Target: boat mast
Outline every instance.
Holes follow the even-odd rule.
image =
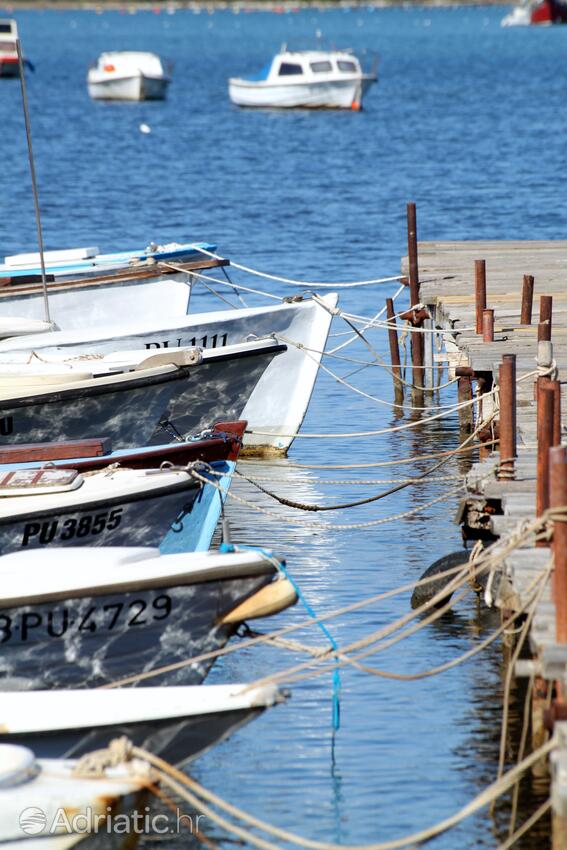
[[[35,212],[40,258],[44,303],[45,319],[47,323],[51,324],[48,299],[44,254],[41,220],[35,169],[32,145],[30,124],[22,53],[20,40],[19,37],[16,41],[22,97],[24,115],[32,186],[34,198]]]

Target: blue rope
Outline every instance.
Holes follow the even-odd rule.
[[[219,552],[234,552],[237,548],[259,552],[270,560],[277,560],[281,571],[291,584],[310,617],[317,620],[317,615],[312,607],[303,594],[297,582],[288,571],[284,561],[278,559],[270,552],[260,547],[237,544],[236,548],[233,544],[227,544],[223,543],[219,548]],[[340,701],[341,681],[339,668],[335,667],[333,674],[332,717],[332,726],[336,732],[340,727]],[[334,638],[324,623],[320,622],[316,624],[318,625],[328,640],[333,650],[338,652],[338,646]],[[335,659],[336,665],[339,659]]]

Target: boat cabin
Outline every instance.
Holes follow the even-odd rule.
[[[269,66],[265,69],[264,76],[260,75],[256,78],[272,82],[276,80],[288,83],[301,80],[315,81],[319,80],[357,77],[361,75],[361,69],[359,61],[355,56],[347,52],[309,51],[303,51],[293,52],[285,51],[276,55]]]
[[[0,19],[0,55],[5,56],[12,55],[17,58],[16,41],[18,37],[17,22],[12,19]]]

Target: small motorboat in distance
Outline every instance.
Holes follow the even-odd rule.
[[[136,101],[149,100],[160,100],[165,98],[167,87],[171,80],[169,71],[158,55],[150,52],[125,51],[101,53],[95,65],[89,68],[87,77],[88,91],[92,99]]]
[[[238,106],[278,108],[340,108],[360,110],[365,93],[377,79],[376,67],[369,73],[363,73],[359,60],[349,51],[289,51],[284,47],[260,73],[248,79],[234,78],[229,79],[229,95],[232,102]]]
[[[521,4],[513,8],[513,10],[502,19],[501,26],[516,26],[562,24],[567,23],[567,0],[525,0]]]
[[[0,77],[19,77],[19,63],[16,44],[18,37],[17,22],[13,19],[0,19]],[[33,66],[28,60],[24,59],[24,64],[33,70]]]

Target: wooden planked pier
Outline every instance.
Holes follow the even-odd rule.
[[[459,515],[465,539],[497,546],[502,535],[510,534],[522,520],[532,521],[550,506],[567,503],[567,456],[562,448],[549,448],[567,442],[567,241],[470,241],[464,242],[418,242],[419,302],[427,308],[430,317],[420,326],[439,330],[444,344],[442,354],[425,356],[425,388],[434,386],[433,373],[436,359],[449,367],[449,375],[459,377],[459,399],[472,398],[474,383],[479,394],[498,384],[501,402],[494,409],[483,400],[482,417],[494,411],[493,436],[500,439],[500,452],[481,449],[481,460],[467,473],[465,494]],[[553,731],[559,741],[547,764],[536,763],[534,773],[549,773],[552,808],[552,850],[567,849],[567,585],[562,585],[567,569],[567,521],[555,520],[553,540],[541,540],[532,534],[505,561],[491,598],[505,616],[524,607],[535,578],[547,568],[551,572],[533,609],[529,637],[530,657],[517,661],[514,672],[517,677],[528,677],[533,685],[531,713],[531,748],[538,748]],[[475,423],[470,413],[460,418],[464,433],[471,432]],[[513,386],[506,385],[505,371],[515,365]],[[402,260],[403,274],[413,274],[408,258]],[[413,315],[424,312],[420,306]]]

